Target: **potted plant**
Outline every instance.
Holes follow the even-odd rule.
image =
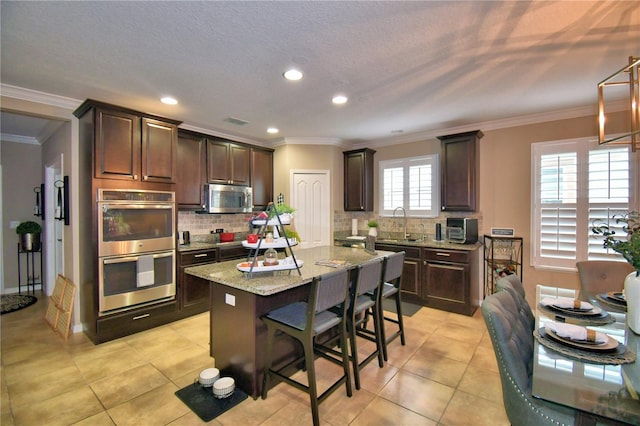
[[[630,273],[625,279],[624,288],[624,292],[627,303],[627,322],[629,326],[636,334],[640,334],[640,212],[636,211],[613,216],[612,219],[618,224],[622,224],[622,229],[627,235],[622,238],[616,238],[615,231],[611,229],[609,225],[598,222],[594,223],[591,230],[594,234],[604,236],[604,247],[609,248],[623,256],[625,260],[635,268],[635,272]]]
[[[287,224],[291,222],[291,215],[296,209],[284,203],[280,204],[276,204],[275,209],[270,212],[269,218],[274,218],[276,211],[280,218],[280,219],[283,224]]]
[[[378,222],[372,219],[368,221],[367,225],[369,228],[369,233],[368,233],[370,236],[377,237],[377,232]]]
[[[40,236],[42,229],[41,225],[39,223],[31,221],[26,221],[20,223],[16,229],[16,233],[20,236],[20,244],[23,252],[40,251],[40,243],[41,241]]]

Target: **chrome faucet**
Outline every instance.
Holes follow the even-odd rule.
[[[396,213],[398,210],[402,210],[403,215],[404,231],[403,235],[403,239],[407,239],[409,236],[409,234],[407,232],[407,221],[406,212],[404,208],[402,207],[397,207],[394,209],[393,216],[395,219]]]

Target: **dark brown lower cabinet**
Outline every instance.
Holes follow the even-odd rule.
[[[179,254],[177,289],[179,305],[179,317],[181,318],[205,312],[209,309],[210,285],[209,281],[186,273],[184,272],[185,268],[201,264],[214,263],[217,261],[217,249],[206,249],[184,252]]]
[[[381,250],[397,252],[405,251],[405,256],[401,287],[403,301],[467,315],[472,315],[479,305],[479,248],[475,246],[459,250],[451,249],[439,249],[383,243],[376,243],[376,250]]]
[[[471,316],[479,305],[479,298],[477,293],[479,288],[478,259],[478,250],[454,250],[424,249],[424,257],[423,280],[425,284],[424,303],[427,306]]]

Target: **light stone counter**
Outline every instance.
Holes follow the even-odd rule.
[[[288,290],[310,282],[313,278],[335,270],[335,268],[316,265],[316,261],[329,259],[343,260],[348,263],[347,269],[372,259],[386,256],[392,252],[378,250],[376,255],[369,254],[363,249],[334,246],[323,246],[303,249],[293,248],[293,252],[297,260],[302,260],[304,265],[300,267],[301,276],[295,268],[289,271],[259,272],[253,272],[251,278],[245,273],[238,270],[237,265],[242,260],[235,260],[218,263],[189,267],[185,269],[185,273],[257,295],[268,296]]]

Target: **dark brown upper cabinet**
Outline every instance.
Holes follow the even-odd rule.
[[[344,155],[344,211],[373,211],[373,172],[374,164],[373,159],[375,151],[371,149],[361,149],[342,152]]]
[[[251,152],[251,182],[254,208],[258,209],[262,209],[266,208],[269,202],[274,201],[273,182],[273,150],[252,147]]]
[[[200,135],[179,131],[178,135],[177,158],[178,167],[177,172],[176,198],[178,206],[182,208],[189,208],[202,209],[204,204],[204,194],[203,189],[206,177],[206,141],[205,137]]]
[[[479,157],[478,142],[483,136],[481,130],[438,137],[441,142],[442,153],[441,166],[441,206],[443,211],[477,211],[479,176]]]
[[[251,176],[250,172],[251,162],[251,151],[250,147],[233,143],[220,139],[211,138],[207,140],[207,178],[209,183],[228,184],[247,186],[251,185]]]
[[[74,113],[81,121],[81,126],[93,126],[94,164],[94,178],[102,178],[144,182],[175,183],[177,170],[177,125],[181,122],[150,115],[87,99]]]

